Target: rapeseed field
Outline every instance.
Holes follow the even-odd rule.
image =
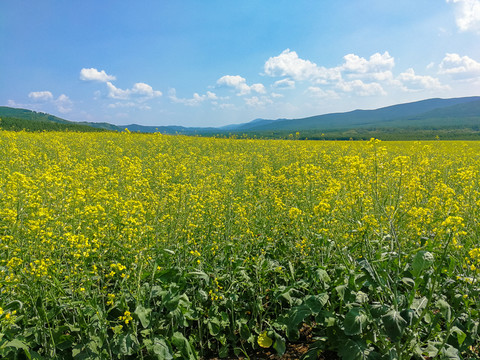
[[[465,359],[479,357],[480,250],[480,142],[382,142],[378,140],[351,142],[229,139],[119,133],[33,133],[0,131],[0,357],[10,359],[196,359],[245,357],[261,349],[282,355],[291,343],[307,343],[306,360],[332,353],[343,359]]]

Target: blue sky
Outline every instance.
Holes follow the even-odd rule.
[[[151,0],[129,1],[118,0],[44,1],[2,0],[0,4],[0,105],[25,108],[46,112],[74,121],[104,121],[117,124],[216,126],[249,121],[258,118],[296,118],[332,112],[342,112],[359,108],[368,109],[434,97],[454,97],[480,95],[480,0],[341,0],[335,1],[231,0],[177,1]]]

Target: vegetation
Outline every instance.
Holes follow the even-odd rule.
[[[0,357],[8,359],[202,359],[244,356],[264,347],[282,355],[289,344],[301,341],[301,327],[311,328],[313,338],[304,359],[313,359],[329,350],[343,359],[471,359],[479,357],[480,254],[478,221],[480,200],[480,142],[341,142],[219,139],[122,133],[36,133],[0,131]]]
[[[23,131],[21,130],[37,132],[46,131],[66,131],[87,132],[91,132],[106,131],[105,129],[95,128],[90,126],[73,123],[62,123],[50,121],[45,121],[22,119],[8,117],[0,118],[0,128],[4,130],[17,131]]]

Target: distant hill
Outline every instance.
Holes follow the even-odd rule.
[[[446,118],[448,113],[450,117],[455,117],[458,125],[466,117],[476,116],[480,119],[480,112],[474,110],[475,106],[461,106],[470,103],[475,103],[480,104],[480,97],[467,97],[463,98],[443,99],[431,99],[410,103],[395,105],[374,110],[355,110],[350,112],[338,113],[334,113],[297,119],[282,119],[266,122],[256,121],[240,125],[234,130],[251,131],[287,131],[294,132],[299,131],[351,129],[368,126],[379,127],[390,127],[415,126],[422,127],[424,122],[428,119],[434,119],[439,117]],[[411,120],[416,120],[416,124],[412,123]]]
[[[372,137],[387,139],[430,139],[437,136],[450,139],[480,139],[480,96],[444,99],[437,98],[395,105],[372,110],[356,110],[348,112],[327,114],[295,119],[256,119],[249,122],[218,127],[186,127],[173,125],[169,126],[147,126],[135,124],[119,126],[106,123],[82,122],[73,122],[40,112],[6,107],[0,107],[0,127],[4,129],[37,131],[46,130],[101,131],[122,131],[126,129],[133,132],[195,135],[210,136],[218,134],[227,136],[232,134],[273,138],[286,137],[290,134],[300,132],[300,138],[321,139],[362,139]]]
[[[0,127],[4,130],[19,131],[23,130],[30,131],[67,131],[90,132],[113,130],[119,130],[119,128],[114,125],[103,123],[77,122],[69,121],[46,113],[23,109],[0,106]]]

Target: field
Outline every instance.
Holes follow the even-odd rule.
[[[309,346],[305,359],[334,356],[344,359],[466,359],[479,357],[480,251],[480,142],[382,142],[375,140],[360,142],[224,139],[121,133],[34,133],[1,131],[0,142],[0,357],[8,359],[197,359],[248,357],[262,349],[282,355],[290,344],[301,343]]]

